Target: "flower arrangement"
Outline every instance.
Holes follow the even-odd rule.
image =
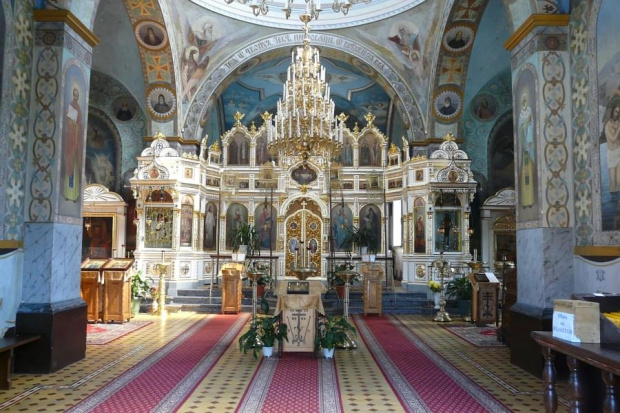
[[[430,280],[428,284],[429,287],[432,292],[435,293],[441,292],[442,288],[442,286],[440,282],[432,280]]]
[[[159,297],[159,291],[157,287],[151,287],[150,290],[150,294],[153,300],[154,301],[158,301]]]

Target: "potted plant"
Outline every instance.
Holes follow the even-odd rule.
[[[248,271],[257,272],[263,273],[257,281],[257,297],[261,297],[264,295],[265,287],[270,286],[273,282],[273,278],[269,270],[268,266],[264,263],[251,263],[248,268]],[[254,280],[250,279],[250,285],[253,285]]]
[[[336,265],[333,271],[327,271],[327,280],[330,287],[335,289],[339,298],[344,298],[345,284],[344,280],[337,274],[341,271],[348,270],[354,270],[354,265],[350,263],[345,263]],[[359,276],[355,276],[351,281],[353,283],[359,279]]]
[[[434,309],[439,309],[440,307],[440,296],[442,288],[442,286],[440,282],[434,280],[430,280],[428,284],[430,290],[433,294],[434,300]]]
[[[288,340],[287,334],[288,330],[287,325],[281,322],[279,316],[257,315],[252,319],[249,330],[241,336],[238,341],[241,350],[245,355],[248,350],[252,349],[254,358],[257,358],[259,348],[262,348],[264,357],[270,357],[273,353],[273,349],[276,339],[282,345],[283,340]],[[266,315],[269,310],[269,306],[264,297],[261,301],[261,309]]]
[[[232,228],[231,231],[232,247],[237,256],[233,256],[233,261],[244,261],[246,256],[246,255],[253,256],[255,251],[259,248],[259,244],[260,240],[253,224],[246,223],[242,223],[237,226]]]
[[[376,235],[370,227],[360,228],[353,226],[347,228],[347,236],[344,244],[350,248],[354,245],[359,249],[363,261],[369,261],[374,262],[376,252],[378,251],[378,239]]]
[[[131,295],[132,301],[131,313],[133,317],[138,314],[140,310],[140,305],[150,291],[150,283],[153,283],[153,280],[149,277],[145,277],[142,272],[143,271],[139,271],[132,277],[131,284]]]
[[[344,317],[334,317],[325,315],[319,318],[318,330],[315,339],[314,348],[315,352],[321,349],[325,358],[333,358],[334,350],[336,346],[341,346],[346,343],[348,337],[347,332],[356,335],[356,328],[348,322]]]
[[[461,277],[459,278],[455,278],[451,281],[447,283],[446,288],[446,294],[450,297],[456,298],[459,310],[459,314],[464,317],[470,314],[471,306],[472,286],[467,277]]]

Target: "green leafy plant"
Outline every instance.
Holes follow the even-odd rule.
[[[258,251],[260,239],[253,224],[246,223],[242,223],[236,227],[231,228],[231,235],[233,251],[237,251],[240,245],[247,245],[247,255],[252,257],[257,249]]]
[[[462,277],[456,278],[446,284],[446,294],[450,297],[452,297],[458,300],[471,300],[472,288],[471,284],[467,277]]]
[[[376,254],[379,246],[379,239],[370,227],[360,228],[354,226],[346,227],[347,234],[344,243],[349,252],[354,245],[359,248],[367,247],[368,253],[371,254]]]
[[[258,358],[258,352],[261,347],[273,347],[276,340],[281,344],[284,340],[288,341],[287,333],[288,329],[287,325],[281,322],[279,316],[273,316],[265,315],[261,316],[257,315],[252,319],[249,330],[241,336],[238,341],[241,351],[246,355],[248,350],[252,350],[254,358]],[[269,312],[269,306],[264,297],[261,301],[261,311],[266,314]]]
[[[320,348],[331,349],[346,343],[347,335],[347,331],[355,335],[356,335],[356,328],[343,317],[334,317],[325,315],[319,318],[318,330],[315,339],[314,348],[317,352]]]
[[[330,287],[331,288],[342,286],[346,285],[345,284],[341,277],[338,276],[338,272],[346,270],[354,270],[354,265],[348,262],[346,263],[339,264],[335,266],[333,271],[327,271],[327,280]],[[359,279],[359,275],[357,275],[351,280],[351,285],[360,280]]]
[[[131,286],[131,295],[132,299],[144,299],[151,289],[150,283],[154,283],[151,277],[145,277],[142,272],[143,271],[139,271],[132,277]]]

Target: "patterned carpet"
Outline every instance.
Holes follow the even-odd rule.
[[[150,321],[132,321],[132,322],[120,324],[93,324],[89,323],[87,326],[87,345],[105,345],[150,324]]]
[[[478,347],[501,347],[505,345],[497,340],[497,336],[496,327],[492,326],[486,326],[480,327],[473,325],[446,325],[442,324],[441,326],[445,328],[467,342]]]
[[[543,412],[541,380],[511,365],[508,347],[475,347],[424,315],[404,315],[381,318],[374,316],[356,318],[360,328],[356,350],[337,350],[333,360],[316,359],[305,353],[284,353],[282,358],[266,360],[239,351],[237,339],[248,325],[248,315],[210,315],[190,313],[171,313],[167,318],[141,313],[134,321],[152,322],[103,346],[87,346],[87,358],[52,374],[13,374],[11,390],[0,392],[0,411],[23,412],[104,411],[214,413],[255,412],[405,412],[417,410],[429,412],[484,411]],[[560,413],[567,411],[566,385],[561,382],[558,389]]]
[[[459,371],[439,356],[395,317],[382,317],[364,318],[356,315],[355,321],[361,335],[399,398],[404,409],[409,412],[432,412],[436,411],[447,412],[504,412],[508,411],[503,405]]]

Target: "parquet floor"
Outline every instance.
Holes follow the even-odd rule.
[[[61,412],[83,399],[140,361],[205,316],[193,313],[174,313],[163,319],[155,315],[141,314],[136,319],[153,321],[153,323],[106,345],[98,346],[87,346],[87,358],[56,373],[48,375],[13,375],[12,390],[0,392],[0,411],[15,412]],[[444,358],[457,367],[514,412],[542,412],[542,384],[539,379],[511,365],[509,361],[509,350],[505,347],[475,347],[430,320],[430,316],[408,315],[398,317],[423,340]],[[358,349],[338,351],[335,359],[344,412],[400,412],[404,409],[361,339],[357,339]],[[236,339],[209,373],[180,408],[180,412],[234,412],[255,372],[259,362],[249,354],[245,355],[238,351]],[[567,411],[566,401],[563,397],[565,389],[560,385],[560,411]]]

